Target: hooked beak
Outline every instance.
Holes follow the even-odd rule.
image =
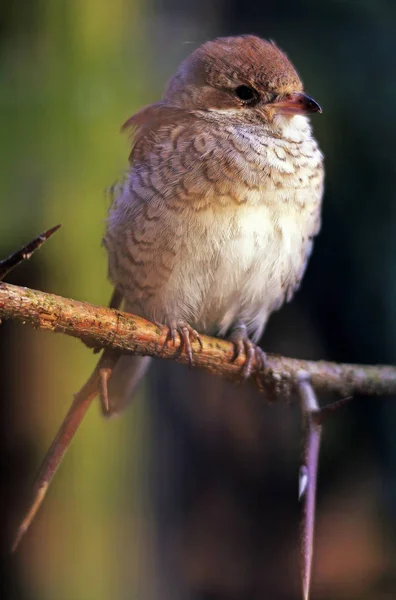
[[[320,106],[314,99],[303,93],[299,92],[294,92],[271,104],[276,113],[283,115],[303,115],[313,113],[322,113],[322,110]]]

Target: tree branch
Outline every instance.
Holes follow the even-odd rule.
[[[134,353],[172,360],[187,364],[189,359],[180,349],[179,339],[174,345],[163,347],[167,332],[167,327],[153,324],[142,318],[119,311],[73,300],[47,293],[0,282],[0,318],[12,319],[27,323],[37,328],[59,332],[81,339],[90,346],[101,348],[109,348],[124,353]],[[296,375],[300,369],[308,373],[313,387],[320,392],[333,392],[342,396],[357,395],[387,395],[396,394],[396,366],[368,366],[348,364],[340,364],[324,361],[310,361],[289,358],[273,354],[267,354],[267,367],[263,373],[253,373],[259,383],[272,396],[288,396],[295,388]],[[231,380],[237,381],[245,357],[241,357],[233,363],[233,344],[223,340],[202,335],[203,350],[194,342],[194,366]]]
[[[46,293],[3,283],[4,275],[39,248],[59,227],[47,231],[0,263],[0,317],[22,321],[37,328],[60,332],[79,338],[95,349],[105,349],[89,379],[75,396],[73,402],[44,459],[34,486],[30,502],[16,533],[12,547],[15,551],[41,505],[55,473],[93,399],[100,393],[104,414],[110,414],[107,390],[107,382],[118,359],[118,353],[132,353],[176,360],[188,364],[189,358],[178,338],[173,345],[167,344],[168,328],[117,310],[122,299],[115,289],[108,309]],[[254,362],[252,372],[258,386],[266,391],[270,398],[289,396],[295,390],[299,394],[305,421],[308,426],[305,441],[304,465],[300,471],[300,494],[304,502],[301,533],[303,596],[308,600],[310,587],[315,513],[315,495],[321,426],[324,420],[350,397],[356,394],[380,395],[396,393],[396,366],[371,366],[340,364],[324,361],[308,361],[267,354],[266,369],[260,371]],[[199,342],[194,342],[193,365],[231,380],[239,380],[245,357],[239,357],[233,362],[234,346],[231,342],[202,335]],[[319,409],[313,387],[318,391],[329,391],[342,395],[344,399]]]

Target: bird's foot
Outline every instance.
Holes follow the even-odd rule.
[[[231,360],[235,362],[244,352],[245,356],[245,361],[241,370],[241,376],[244,381],[251,376],[254,362],[256,366],[255,370],[257,373],[266,368],[266,355],[264,351],[250,340],[248,336],[246,327],[245,325],[241,325],[234,328],[229,337],[229,339],[234,345],[234,354]]]
[[[187,323],[183,321],[178,321],[170,325],[165,341],[162,347],[162,351],[171,341],[174,347],[176,343],[176,336],[179,335],[180,339],[180,349],[179,347],[180,354],[184,349],[187,354],[190,366],[192,366],[193,358],[193,352],[191,343],[195,341],[199,343],[201,350],[203,346],[199,333]]]

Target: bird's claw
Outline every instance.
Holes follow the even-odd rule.
[[[230,337],[230,341],[234,344],[234,354],[231,361],[234,362],[243,354],[245,354],[245,361],[241,369],[241,377],[244,381],[251,376],[254,362],[256,366],[255,371],[260,372],[265,369],[267,360],[265,352],[248,338],[245,326],[234,330]]]
[[[180,321],[170,326],[163,345],[161,351],[171,342],[174,347],[176,344],[176,336],[179,335],[180,339],[180,349],[179,347],[180,354],[184,349],[187,354],[190,366],[192,366],[193,360],[193,352],[191,342],[197,341],[199,344],[202,351],[203,345],[199,333],[187,323],[183,321]]]

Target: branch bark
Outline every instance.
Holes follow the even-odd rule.
[[[187,364],[189,359],[180,349],[180,342],[163,348],[167,332],[167,327],[154,324],[142,318],[119,311],[65,298],[52,294],[0,282],[0,318],[12,319],[29,324],[36,328],[64,333],[82,340],[90,346],[98,348],[110,348],[121,353],[134,353],[166,359],[171,359]],[[289,396],[294,389],[297,373],[302,370],[310,375],[312,385],[319,392],[332,392],[342,396],[359,395],[387,395],[396,394],[396,366],[369,366],[349,364],[341,364],[325,361],[309,361],[267,354],[267,367],[264,372],[254,374],[259,383],[272,397]],[[227,341],[202,335],[202,351],[195,342],[194,366],[231,380],[237,381],[244,358],[241,357],[232,363],[233,345]]]

